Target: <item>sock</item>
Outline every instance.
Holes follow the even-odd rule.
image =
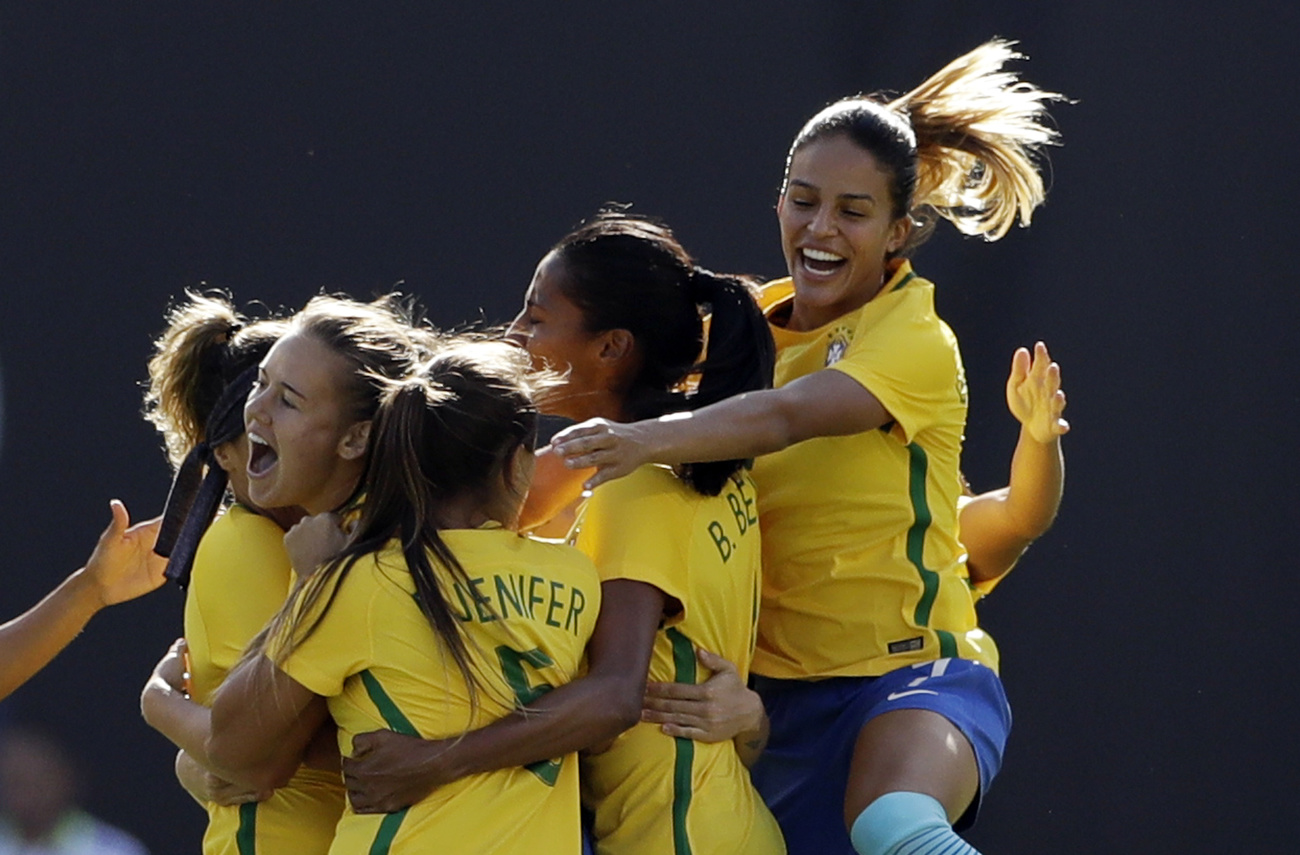
[[[941,803],[928,795],[911,792],[892,792],[884,795],[872,802],[854,821],[850,835],[855,850],[862,855],[979,855],[978,851],[965,842],[952,828]]]

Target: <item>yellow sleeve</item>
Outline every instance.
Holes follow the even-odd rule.
[[[623,478],[603,484],[594,491],[585,508],[576,546],[593,560],[602,582],[621,579],[643,582],[654,586],[681,604],[683,615],[688,607],[687,564],[686,545],[689,541],[692,511],[682,497],[683,486],[667,467],[648,465]]]
[[[905,443],[910,443],[918,433],[935,423],[959,397],[964,398],[964,381],[955,339],[945,325],[923,304],[927,295],[918,290],[900,295],[903,299],[889,313],[866,330],[859,330],[843,359],[829,367],[851,376],[877,398],[903,433]]]
[[[375,600],[385,594],[380,589],[380,571],[373,554],[360,557],[341,581],[330,582],[309,610],[303,611],[301,588],[293,612],[300,621],[294,632],[298,644],[280,666],[285,673],[316,694],[331,698],[342,693],[344,681],[373,664],[373,641],[376,632],[382,632],[373,619]],[[288,636],[283,633],[271,644],[272,658]]]
[[[207,637],[208,661],[223,673],[234,667],[248,643],[284,603],[292,583],[292,569],[283,545],[283,532],[274,522],[234,505],[205,534],[196,553],[190,593]]]

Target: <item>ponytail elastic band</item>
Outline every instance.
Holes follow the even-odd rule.
[[[164,574],[183,588],[188,585],[197,548],[220,507],[228,481],[227,473],[217,463],[212,449],[237,438],[244,432],[243,408],[258,370],[254,367],[243,371],[222,393],[210,413],[204,439],[189,452],[178,469],[170,489],[154,551],[158,555],[170,558]]]

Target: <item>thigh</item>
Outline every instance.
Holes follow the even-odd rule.
[[[849,827],[862,811],[880,796],[892,792],[917,792],[931,796],[943,804],[950,822],[956,822],[979,793],[979,769],[971,744],[958,728],[937,712],[924,709],[898,709],[872,718],[860,730],[853,752],[844,799],[844,822]]]
[[[979,663],[957,659],[942,659],[895,670],[876,680],[874,703],[857,734],[842,807],[846,819],[850,824],[865,807],[884,793],[899,791],[921,792],[939,800],[959,830],[974,823],[980,799],[999,771],[1012,717],[997,673]]]

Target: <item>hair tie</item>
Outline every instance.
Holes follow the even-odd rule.
[[[204,439],[189,452],[178,469],[169,492],[154,550],[156,554],[170,559],[164,574],[183,588],[188,585],[198,544],[214,518],[224,496],[228,480],[227,473],[217,464],[213,449],[240,436],[244,432],[243,407],[258,370],[254,367],[243,371],[221,394],[210,413]]]

